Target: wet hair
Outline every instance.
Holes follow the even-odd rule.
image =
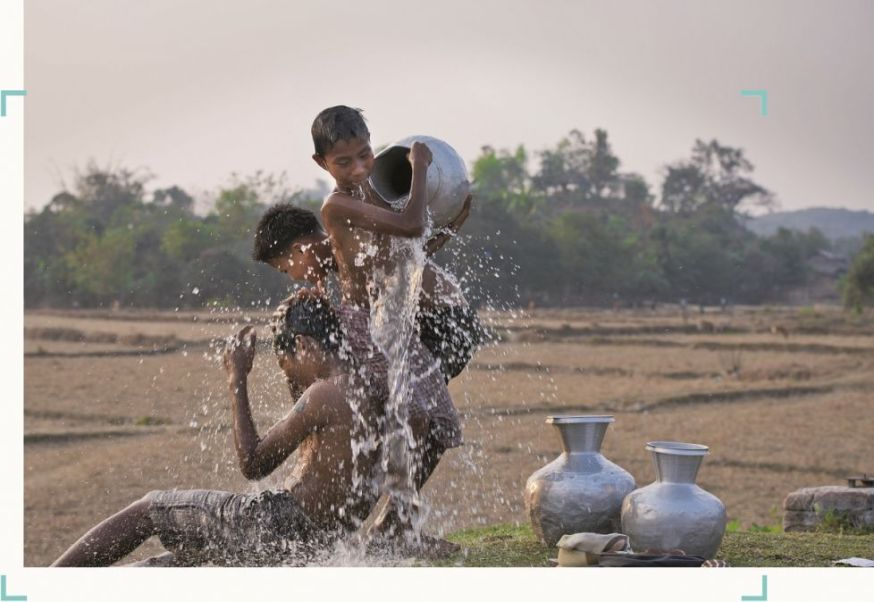
[[[271,323],[274,351],[278,354],[283,353],[296,354],[296,337],[299,335],[311,337],[319,343],[325,351],[335,353],[339,350],[342,338],[342,333],[339,318],[327,300],[320,296],[292,296],[281,303],[274,312]]]
[[[282,255],[296,241],[301,238],[322,231],[321,225],[313,212],[287,203],[280,203],[269,208],[259,220],[256,230],[254,242],[253,259],[265,263]]]
[[[323,110],[314,120],[311,131],[316,154],[322,157],[331,150],[336,143],[342,140],[360,139],[369,141],[370,133],[364,120],[362,110],[340,105]]]

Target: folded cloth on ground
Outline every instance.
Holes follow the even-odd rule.
[[[556,545],[559,549],[558,558],[558,565],[564,567],[589,566],[598,564],[598,556],[605,552],[616,552],[628,549],[629,541],[627,536],[619,533],[604,534],[592,533],[564,534]]]
[[[859,567],[874,567],[874,560],[857,557],[848,558],[835,561],[831,564],[836,565]]]
[[[628,549],[628,536],[620,533],[601,534],[583,532],[585,533],[567,534],[562,536],[559,540],[556,545],[560,548],[598,554],[606,552],[618,552]]]

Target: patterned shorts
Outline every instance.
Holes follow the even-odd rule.
[[[169,490],[152,492],[147,495],[150,517],[162,545],[173,554],[181,564],[199,564],[210,562],[218,564],[251,566],[284,564],[290,559],[310,553],[317,539],[324,534],[305,513],[296,499],[286,491],[264,491],[257,494],[242,494],[209,490]]]

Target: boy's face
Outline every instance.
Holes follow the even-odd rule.
[[[280,366],[289,381],[293,382],[305,388],[315,382],[324,371],[327,364],[326,356],[319,345],[309,337],[299,335],[295,336],[295,347],[293,352],[289,350],[278,354],[277,358]]]
[[[315,246],[319,241],[306,239],[308,240],[292,243],[284,253],[268,261],[268,264],[285,274],[291,279],[297,281],[306,281],[314,285],[325,278],[326,268],[323,261],[316,251]],[[320,236],[324,238],[325,234]]]
[[[331,174],[339,188],[355,188],[363,184],[369,176],[373,166],[374,156],[369,139],[352,138],[352,139],[339,141],[323,156],[315,154],[313,158],[320,166]]]

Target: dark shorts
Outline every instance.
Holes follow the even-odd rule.
[[[180,564],[201,564],[209,562],[227,565],[272,565],[283,564],[296,557],[308,555],[325,535],[305,513],[295,498],[285,491],[265,491],[255,494],[242,494],[209,490],[170,490],[150,492],[146,497],[149,502],[149,513],[157,535],[165,548],[173,553]]]
[[[478,348],[489,340],[488,333],[482,325],[475,310],[466,306],[452,305],[450,306],[438,306],[426,311],[421,311],[416,318],[420,338],[425,347],[439,360],[441,370],[445,377],[446,382],[455,377],[465,368]]]

